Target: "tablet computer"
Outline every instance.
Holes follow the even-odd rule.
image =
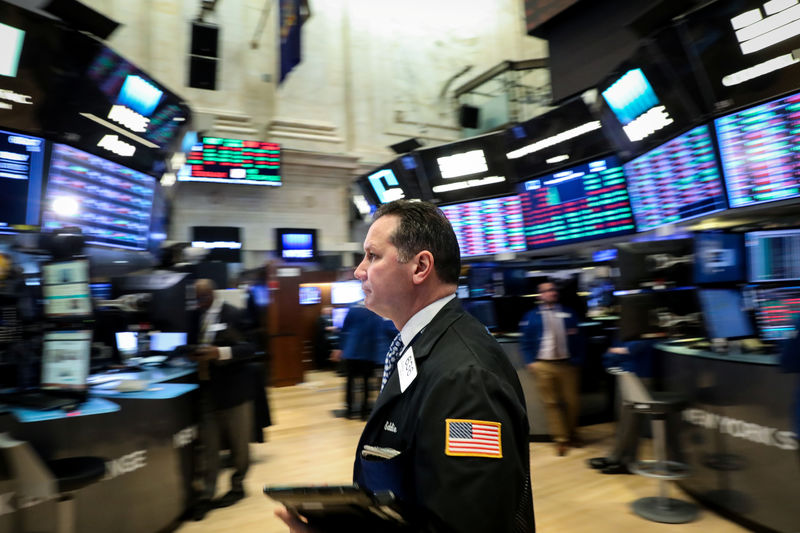
[[[372,492],[354,485],[335,485],[333,486],[265,486],[263,490],[267,496],[281,503],[290,511],[306,519],[310,526],[318,528],[323,531],[374,532],[397,532],[412,531],[402,506],[391,491]]]

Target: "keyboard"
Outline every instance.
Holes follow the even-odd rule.
[[[76,407],[80,404],[79,400],[75,398],[60,397],[42,392],[21,392],[19,393],[8,393],[0,395],[0,403],[15,407],[20,407],[42,411],[60,409],[72,409]]]

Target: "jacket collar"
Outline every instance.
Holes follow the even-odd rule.
[[[434,346],[439,339],[455,320],[459,318],[464,312],[458,299],[454,298],[444,306],[414,340],[408,349],[413,348],[413,353],[418,368],[423,360],[428,357]],[[377,399],[373,412],[377,412],[380,408],[401,393],[398,373],[394,371]]]

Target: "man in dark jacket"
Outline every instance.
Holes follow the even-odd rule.
[[[254,346],[244,338],[248,326],[241,312],[236,308],[214,297],[214,282],[205,278],[195,281],[195,286],[199,315],[189,336],[196,349],[190,356],[197,364],[201,418],[200,431],[202,489],[193,513],[195,521],[202,519],[210,508],[230,506],[244,497],[243,481],[249,466],[249,441],[252,433],[253,409],[251,380],[246,371],[246,364],[254,352]],[[230,491],[212,504],[220,465],[219,455],[222,439],[229,444],[234,470],[232,474]]]
[[[364,242],[365,257],[354,273],[362,283],[366,307],[392,320],[400,332],[393,342],[384,365],[383,387],[361,437],[355,461],[354,478],[360,486],[373,490],[390,490],[411,508],[415,531],[446,532],[530,532],[535,530],[529,471],[528,425],[524,398],[516,373],[503,351],[482,324],[464,312],[455,296],[460,269],[459,248],[453,229],[440,210],[428,203],[400,200],[381,206]],[[283,509],[276,512],[295,531],[309,531],[309,527]],[[393,456],[389,460],[372,453],[376,449]]]

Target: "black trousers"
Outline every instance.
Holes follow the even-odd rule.
[[[362,381],[363,398],[360,404],[360,412],[362,417],[368,416],[371,409],[369,398],[370,389],[369,384],[369,380],[374,375],[375,365],[371,360],[349,359],[344,359],[346,375],[346,394],[345,398],[347,415],[356,415],[355,408],[358,404],[355,403],[355,384],[357,379]]]

